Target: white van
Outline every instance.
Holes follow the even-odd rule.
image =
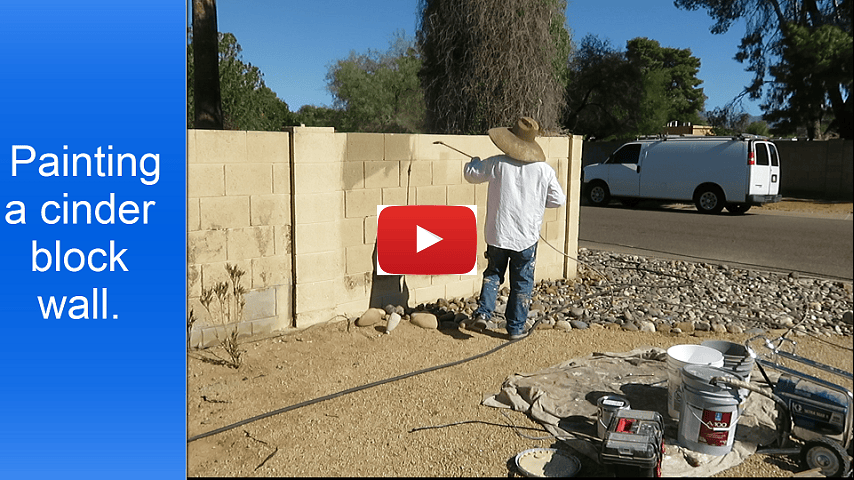
[[[701,213],[719,213],[725,206],[730,213],[739,214],[746,212],[752,205],[779,202],[780,166],[779,155],[775,145],[762,136],[740,135],[732,137],[708,136],[688,136],[644,138],[622,145],[604,163],[585,166],[582,177],[585,198],[593,205],[606,206],[613,197],[628,205],[647,199],[693,202]]]

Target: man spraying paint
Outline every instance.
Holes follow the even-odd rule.
[[[556,208],[565,204],[566,197],[559,184],[554,169],[545,162],[545,154],[534,138],[539,134],[539,124],[531,117],[520,117],[512,127],[499,127],[488,130],[489,138],[505,154],[490,157],[484,160],[474,156],[464,167],[464,178],[474,184],[489,182],[485,226],[486,256],[488,263],[484,272],[479,304],[470,328],[479,331],[486,329],[494,311],[499,287],[503,283],[509,263],[510,293],[505,313],[507,334],[510,340],[518,340],[528,335],[525,325],[533,291],[536,250],[545,208]]]

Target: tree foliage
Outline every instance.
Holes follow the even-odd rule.
[[[286,103],[278,98],[274,92],[265,85],[262,72],[256,67],[242,60],[241,47],[232,33],[218,33],[218,56],[219,79],[222,103],[223,128],[233,130],[280,131],[284,125],[292,125],[294,118]],[[193,41],[188,42],[188,128],[192,128],[195,108],[194,89],[194,70],[191,60],[193,56]]]
[[[640,37],[628,41],[625,53],[592,35],[586,35],[570,61],[571,79],[567,87],[567,109],[562,123],[568,131],[599,139],[618,138],[659,133],[669,121],[699,122],[705,99],[703,90],[697,86],[703,83],[697,78],[700,62],[689,50],[661,47],[658,41]]]
[[[335,109],[340,110],[340,116],[327,115],[328,120],[334,119],[336,129],[343,131],[384,132],[415,133],[423,130],[424,116],[424,101],[418,77],[422,62],[414,47],[414,40],[407,40],[403,34],[398,34],[387,52],[369,51],[365,54],[350,53],[347,59],[339,60],[331,66],[326,78],[329,89],[333,96]]]
[[[417,37],[423,63],[420,72],[427,114],[427,129],[439,133],[483,134],[491,127],[512,124],[521,114],[537,119],[543,129],[556,130],[564,107],[564,83],[568,74],[566,63],[571,43],[565,20],[566,0],[517,0],[510,2],[498,2],[486,0],[419,0],[420,17]]]
[[[776,121],[784,131],[803,126],[815,132],[815,126],[826,113],[832,115],[835,121],[829,127],[844,138],[852,138],[854,122],[851,97],[852,77],[851,60],[852,0],[675,0],[676,7],[691,10],[704,8],[716,22],[710,29],[714,34],[726,32],[735,21],[745,20],[747,28],[734,59],[747,64],[746,70],[755,74],[750,85],[746,86],[743,94],[753,99],[760,99],[765,92],[765,102],[762,106],[769,114],[768,120]]]
[[[570,82],[566,91],[567,109],[562,122],[564,127],[572,133],[602,139],[622,136],[630,129],[637,125],[640,112],[639,100],[643,91],[643,87],[637,67],[630,62],[623,53],[614,48],[607,40],[603,41],[592,35],[587,35],[582,40],[570,63]]]

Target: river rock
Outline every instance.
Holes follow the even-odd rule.
[[[411,316],[410,322],[413,324],[426,329],[438,329],[438,320],[436,316],[431,313],[427,312],[413,312]]]
[[[380,322],[385,314],[385,310],[378,308],[369,308],[356,320],[355,324],[361,327],[374,325]]]

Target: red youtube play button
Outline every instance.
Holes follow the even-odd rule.
[[[378,213],[377,234],[377,274],[404,274],[427,275],[456,274],[476,274],[477,247],[476,206],[448,206],[428,205],[394,206],[381,205],[376,208]]]

